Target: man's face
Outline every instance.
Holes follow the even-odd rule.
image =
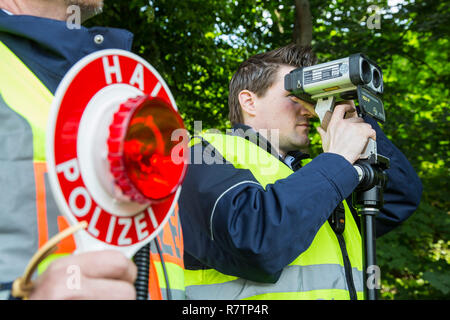
[[[308,136],[310,126],[309,119],[314,116],[314,106],[310,104],[292,96],[289,92],[284,89],[284,76],[294,69],[294,67],[282,65],[280,66],[274,83],[267,91],[263,97],[257,97],[255,101],[256,114],[253,125],[255,130],[264,129],[268,129],[269,133],[273,129],[279,129],[279,150],[283,155],[289,151],[306,150],[310,143]],[[273,144],[273,139],[269,138]]]

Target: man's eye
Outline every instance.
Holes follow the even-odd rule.
[[[290,95],[288,96],[291,101],[297,104],[301,103],[301,100],[295,96],[294,95]]]

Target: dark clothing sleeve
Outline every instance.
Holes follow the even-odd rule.
[[[377,217],[376,232],[377,237],[382,236],[396,227],[414,213],[420,202],[422,191],[422,184],[414,169],[404,155],[386,136],[380,128],[377,122],[368,116],[363,119],[372,125],[376,132],[378,153],[390,159],[390,168],[386,170],[388,181],[384,191],[384,205]]]

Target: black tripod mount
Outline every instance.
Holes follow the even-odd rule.
[[[379,269],[376,264],[376,243],[375,218],[383,204],[383,190],[387,182],[387,176],[384,170],[389,169],[389,159],[383,156],[376,154],[372,154],[368,159],[361,159],[356,162],[354,166],[358,173],[360,182],[353,195],[353,205],[356,207],[361,220],[361,231],[363,250],[364,298],[368,300],[377,300],[378,289],[380,288],[379,279]]]

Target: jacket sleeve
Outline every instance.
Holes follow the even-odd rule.
[[[390,168],[386,170],[388,181],[384,191],[384,204],[377,218],[376,231],[377,237],[382,236],[399,225],[415,212],[420,202],[422,191],[422,185],[420,180],[414,169],[405,156],[385,135],[375,120],[369,117],[364,117],[365,121],[371,124],[375,130],[377,135],[377,149],[378,153],[387,157],[390,159]]]
[[[303,168],[289,176],[263,188],[255,179],[249,170],[237,169],[230,164],[190,164],[180,198],[180,213],[183,229],[186,253],[207,266],[223,273],[261,282],[272,282],[276,281],[282,269],[308,248],[319,229],[339,203],[348,196],[358,184],[357,173],[351,164],[340,155],[326,153],[318,156]],[[192,266],[186,265],[187,270]]]
[[[16,298],[11,295],[11,293],[13,282],[0,282],[0,300],[21,300],[17,298]]]

